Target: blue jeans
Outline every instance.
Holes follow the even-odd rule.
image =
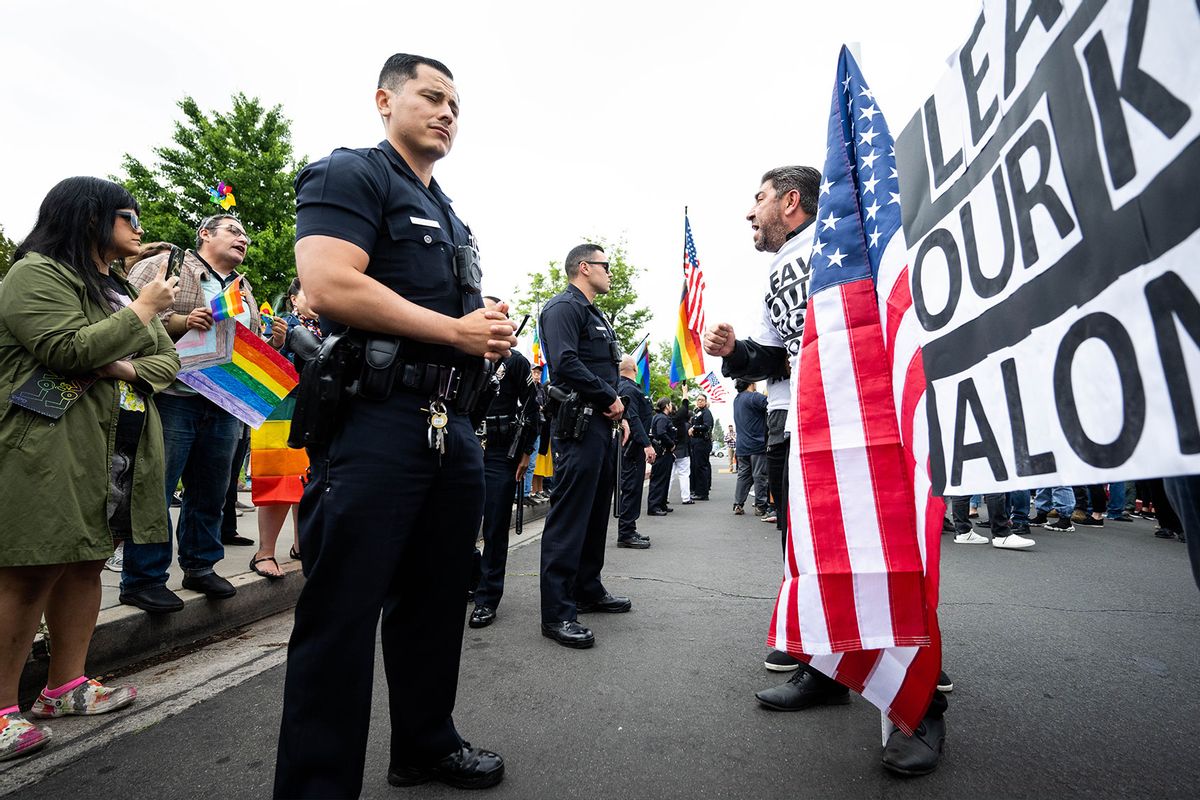
[[[524,477],[524,496],[528,497],[532,492],[532,481],[538,453],[538,449],[540,445],[540,435],[534,440],[533,450]]]
[[[1075,501],[1073,488],[1064,486],[1041,488],[1035,492],[1034,505],[1038,513],[1047,513],[1053,509],[1062,517],[1069,519],[1074,509]]]
[[[1125,482],[1114,482],[1109,484],[1109,501],[1107,507],[1107,517],[1110,519],[1116,519],[1120,517],[1124,514],[1125,502]]]
[[[1029,513],[1031,498],[1031,494],[1030,490],[1015,490],[1010,492],[1008,498],[1011,509],[1011,521],[1013,529],[1028,529],[1029,525]]]
[[[155,399],[162,421],[165,449],[165,490],[168,503],[181,478],[185,487],[177,530],[180,566],[187,575],[200,576],[213,572],[213,566],[224,557],[221,532],[222,511],[230,477],[230,467],[241,433],[243,423],[203,397],[159,394]],[[127,539],[120,591],[130,593],[166,584],[172,551],[171,540],[158,544],[137,544]]]

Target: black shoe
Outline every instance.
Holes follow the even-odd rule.
[[[672,513],[676,510],[668,505],[663,509],[668,513]]]
[[[201,576],[185,576],[182,582],[183,588],[203,593],[210,599],[227,599],[236,595],[237,590],[228,580],[214,573],[209,573]]]
[[[1047,524],[1049,520],[1046,512],[1038,512],[1037,515],[1029,520],[1029,525],[1032,527],[1041,527]]]
[[[504,773],[504,763],[502,757],[493,752],[479,748],[473,748],[469,743],[464,741],[461,748],[442,759],[426,766],[393,765],[388,769],[387,782],[394,786],[413,786],[435,781],[460,789],[482,789],[494,786],[502,780]]]
[[[882,765],[890,771],[904,776],[917,776],[929,774],[938,767],[943,749],[945,737],[945,724],[942,718],[924,718],[912,736],[907,736],[900,730],[893,731],[889,737],[882,758]]]
[[[1171,539],[1175,537],[1175,533],[1170,530],[1162,528],[1156,528],[1153,533],[1155,537],[1165,539]]]
[[[134,606],[148,613],[154,614],[171,613],[180,611],[185,607],[182,599],[172,591],[163,586],[156,586],[134,592],[127,593],[123,592],[119,594],[119,603]]]
[[[584,613],[601,612],[608,613],[623,613],[631,610],[631,601],[629,597],[615,596],[607,592],[603,597],[593,602],[577,602],[577,613]]]
[[[651,546],[650,539],[636,535],[628,538],[618,538],[617,547],[637,549],[647,549]]]
[[[692,499],[694,501],[709,501],[710,498],[706,495],[707,496],[693,496]]]
[[[976,526],[987,529],[991,529],[991,523],[990,519],[985,521],[979,521],[975,523]]]
[[[592,647],[596,641],[592,631],[575,621],[562,621],[551,623],[542,623],[542,635],[553,639],[562,645],[573,648],[583,649]]]
[[[474,609],[471,615],[468,623],[471,628],[475,629],[487,627],[493,623],[496,619],[496,612],[493,608],[483,605],[477,605]]]
[[[681,501],[681,505],[689,505],[694,504],[694,500],[692,499],[687,499],[689,500],[685,500]]]
[[[1075,525],[1085,527],[1103,527],[1104,524],[1103,519],[1097,519],[1089,515],[1084,515],[1083,519],[1075,521]]]
[[[1118,516],[1113,517],[1111,516],[1106,518],[1113,521],[1130,522],[1134,521],[1133,517],[1126,513],[1123,513]]]
[[[818,705],[843,705],[851,702],[848,688],[825,676],[816,672],[810,668],[799,669],[785,684],[755,693],[756,698],[763,707],[778,711],[797,711]]]
[[[955,533],[956,530],[952,522],[948,519],[944,517],[942,527],[942,533]]]
[[[228,538],[221,538],[222,545],[227,546],[247,546],[256,544],[255,540],[236,534]]]
[[[953,691],[954,685],[952,681],[944,671],[939,671],[939,675],[936,687],[938,692],[949,693]]]
[[[733,509],[733,515],[744,515],[744,508],[742,504],[734,504]]]
[[[782,651],[774,650],[764,659],[764,665],[767,670],[778,672],[792,672],[800,667],[800,663],[797,659]]]
[[[668,512],[664,510],[655,509],[653,510],[649,510],[647,513],[648,516],[666,516]]]

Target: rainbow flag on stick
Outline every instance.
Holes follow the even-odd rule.
[[[703,300],[705,285],[703,274],[700,267],[685,207],[685,244],[683,262],[684,284],[681,296],[676,336],[673,346],[670,373],[670,383],[672,387],[686,380],[697,378],[705,373],[701,340],[705,323]]]
[[[298,383],[298,375],[288,360],[240,323],[236,324],[229,361],[200,369],[179,372],[178,379],[239,419],[257,429]]]
[[[214,321],[235,317],[245,312],[247,308],[240,290],[241,277],[239,276],[227,287],[210,302],[210,307]]]
[[[648,347],[648,335],[635,349],[631,355],[636,364],[636,381],[646,395],[650,394],[650,369]]]

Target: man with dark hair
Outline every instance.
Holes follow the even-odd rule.
[[[690,421],[689,436],[689,445],[691,460],[691,492],[693,500],[708,501],[711,488],[712,474],[710,457],[712,450],[714,420],[706,395],[700,395],[696,401],[696,408]]]
[[[589,649],[596,642],[592,631],[578,623],[576,614],[591,612],[621,613],[631,610],[630,598],[612,596],[601,583],[610,501],[616,469],[613,423],[623,418],[624,406],[617,391],[620,350],[610,323],[593,303],[597,295],[607,293],[611,285],[610,266],[601,247],[584,243],[570,250],[564,265],[569,281],[567,289],[551,299],[543,308],[538,327],[549,366],[552,397],[558,393],[553,443],[555,477],[551,507],[544,525],[541,556],[541,606],[542,634],[564,646]],[[626,437],[630,428],[623,423]]]
[[[731,325],[722,322],[710,326],[704,337],[705,352],[723,358],[722,373],[735,377],[766,376],[768,381],[768,421],[767,460],[769,480],[778,508],[778,524],[785,552],[787,545],[788,458],[792,444],[786,430],[787,414],[792,402],[790,360],[799,353],[803,336],[810,268],[807,260],[814,247],[812,233],[805,233],[815,220],[821,177],[815,168],[790,166],[773,169],[764,174],[747,219],[751,224],[755,249],[775,254],[769,273],[759,330],[751,339],[738,340]],[[779,711],[797,711],[820,705],[840,705],[850,702],[847,687],[777,650],[768,655],[765,665],[771,671],[795,671],[787,683],[755,693],[761,707]],[[924,721],[915,736],[890,739],[882,762],[887,769],[905,774],[923,774],[938,767],[945,727],[941,717],[947,705],[944,696],[936,691]],[[739,443],[746,432],[738,421]],[[938,685],[950,686],[943,672]]]
[[[496,383],[496,393],[488,408],[482,424],[484,447],[485,496],[482,534],[484,543],[479,579],[474,591],[474,608],[468,623],[472,629],[487,627],[495,621],[498,606],[503,594],[511,522],[518,480],[522,480],[532,454],[537,433],[538,404],[533,374],[528,360],[519,351],[513,350],[497,366],[493,379]],[[484,296],[486,308],[501,308],[502,302],[494,296]]]
[[[279,798],[359,797],[371,714],[376,631],[381,633],[391,726],[389,784],[409,786],[436,780],[459,788],[485,788],[501,781],[505,764],[497,754],[465,743],[452,722],[464,627],[463,598],[484,506],[484,460],[470,417],[487,377],[483,364],[506,357],[515,341],[505,305],[483,308],[476,244],[432,174],[435,164],[450,152],[458,130],[459,96],[448,71],[435,61],[413,56],[394,56],[382,72],[374,100],[387,136],[376,148],[339,149],[305,167],[296,179],[296,263],[307,299],[329,333],[323,345],[348,365],[330,370],[340,359],[331,357],[305,369],[299,395],[309,398],[309,380],[342,385],[336,407],[321,405],[318,412],[333,416],[327,441],[308,439],[311,474],[301,504],[300,535],[306,581],[298,601],[289,649],[274,793]],[[306,436],[320,431],[300,425]]]
[[[661,397],[656,404],[656,412],[652,420],[650,439],[656,455],[651,472],[647,510],[648,516],[665,516],[672,510],[667,505],[676,439],[676,431],[671,421],[674,408],[669,397]]]
[[[638,549],[650,548],[650,539],[638,532],[636,522],[640,514],[645,478],[645,463],[655,464],[656,454],[649,437],[653,414],[652,406],[636,381],[637,367],[633,357],[626,355],[621,359],[618,393],[626,409],[626,418],[630,427],[630,439],[622,449],[620,480],[620,499],[618,531],[618,547]]]
[[[766,453],[767,413],[768,401],[756,388],[756,383],[740,380],[736,384],[737,395],[733,403],[734,421],[739,433],[737,440],[737,480],[735,486],[733,514],[744,515],[744,505],[752,484],[754,489],[756,516],[763,516],[767,513],[769,502]]]

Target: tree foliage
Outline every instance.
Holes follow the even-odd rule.
[[[253,241],[241,270],[247,274],[260,300],[283,293],[294,275],[294,248],[295,216],[293,183],[299,168],[291,143],[290,121],[283,114],[281,105],[266,109],[259,99],[234,93],[230,112],[203,111],[189,95],[178,103],[184,118],[175,122],[172,144],[154,148],[155,163],[148,164],[128,153],[121,159],[126,178],[117,178],[138,200],[148,241],[159,240],[194,248],[196,229],[203,219],[222,210],[210,198],[209,189],[222,181],[231,186],[237,204],[229,211],[240,219]]]
[[[645,328],[652,317],[652,312],[646,307],[637,307],[638,297],[633,285],[634,280],[644,269],[629,262],[624,242],[609,245],[604,238],[590,239],[604,249],[609,264],[612,278],[610,292],[596,297],[595,303],[612,325],[623,350],[628,353],[641,341],[645,334]],[[536,324],[536,317],[544,303],[567,287],[567,279],[559,261],[551,261],[545,269],[529,273],[526,288],[515,288],[512,293],[515,316],[527,314],[532,316],[531,324]]]
[[[12,263],[14,254],[16,247],[16,243],[11,240],[6,236],[2,225],[0,225],[0,278],[4,277]]]

